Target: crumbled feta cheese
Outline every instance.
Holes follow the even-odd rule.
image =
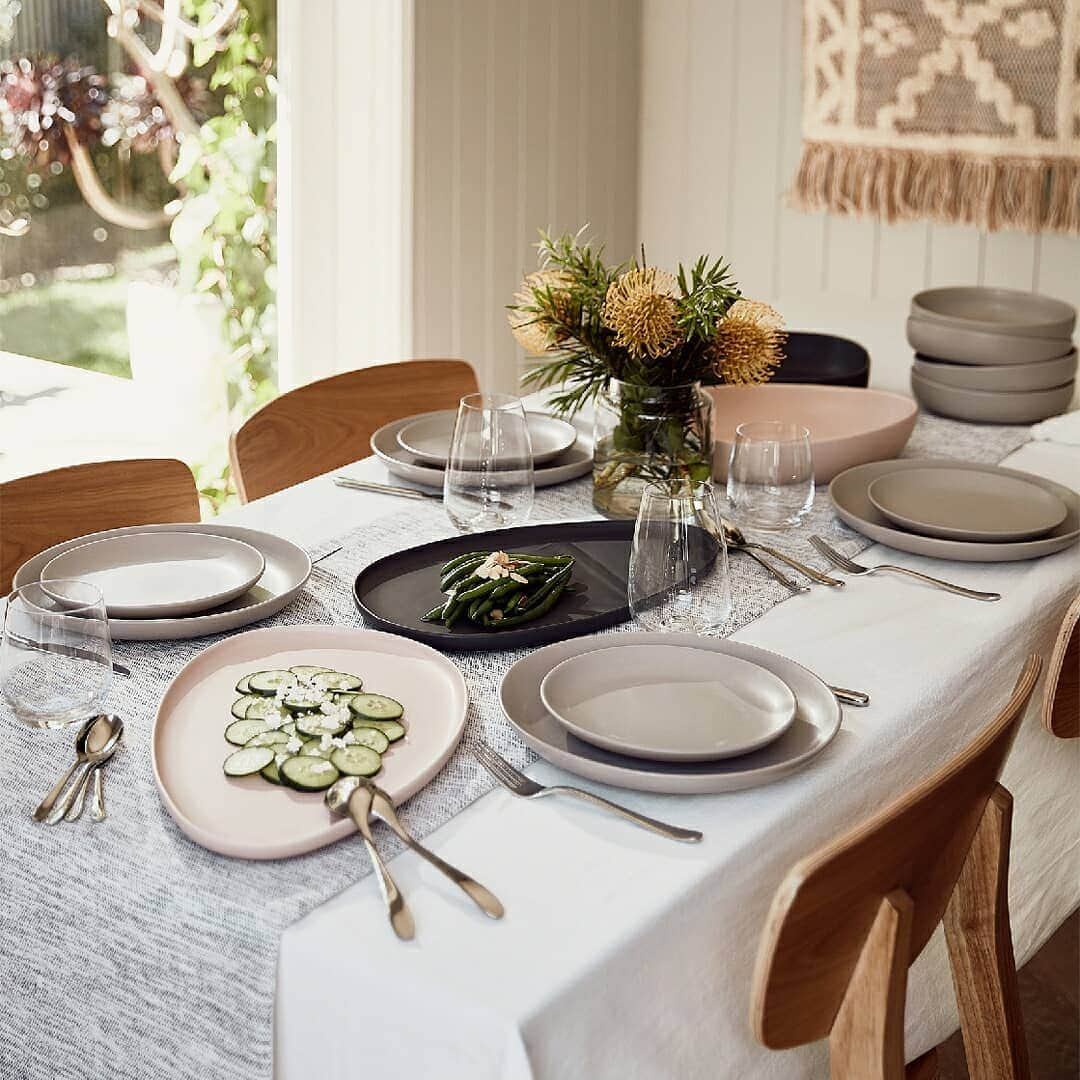
[[[344,745],[350,745],[356,743],[356,737],[353,731],[347,731],[341,740]]]
[[[283,726],[286,721],[285,714],[278,714],[265,717],[264,720],[268,730],[276,730]]]
[[[337,737],[333,737],[330,741],[332,746],[336,748],[344,748],[347,744],[344,738]]]
[[[319,749],[324,752],[329,751],[332,746],[332,736],[328,733],[324,732],[321,736]]]
[[[274,759],[275,763],[279,766],[290,756],[286,753],[276,753]]]
[[[297,736],[290,736],[286,744],[286,750],[291,754],[297,754],[302,749],[303,743]]]

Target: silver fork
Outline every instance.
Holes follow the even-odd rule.
[[[513,795],[525,798],[541,797],[553,794],[565,794],[606,809],[636,824],[668,838],[686,842],[698,842],[704,837],[699,831],[672,826],[633,811],[585,790],[567,786],[544,786],[521,773],[485,743],[479,742],[475,750],[475,755],[482,766],[505,788]]]
[[[1001,600],[1001,594],[993,592],[985,592],[969,589],[901,566],[882,564],[871,567],[861,566],[841,554],[824,541],[821,537],[815,535],[810,537],[810,542],[814,548],[840,570],[856,575],[870,575],[880,572],[889,572],[911,577],[950,592],[972,599],[991,602]]]

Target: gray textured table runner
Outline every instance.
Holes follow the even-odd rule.
[[[181,642],[116,644],[116,657],[132,669],[133,679],[116,679],[107,706],[125,718],[127,744],[107,771],[108,821],[51,827],[31,822],[28,814],[70,759],[71,735],[29,732],[0,710],[6,748],[0,766],[0,822],[3,826],[0,890],[0,1080],[254,1080],[271,1074],[273,992],[279,938],[287,926],[371,870],[359,842],[345,841],[296,859],[270,862],[232,861],[202,849],[182,836],[158,800],[150,768],[149,744],[156,705],[177,669],[218,638]],[[440,775],[405,806],[402,817],[418,836],[431,832],[493,786],[467,750],[481,736],[519,766],[533,758],[512,733],[497,705],[498,681],[523,650],[495,653],[449,653],[466,675],[471,701],[464,742]],[[362,625],[352,602],[350,582],[360,568],[387,553],[453,533],[439,505],[398,507],[387,503],[388,515],[339,538],[343,550],[318,564],[306,589],[284,612],[260,625],[319,623]],[[1027,427],[983,427],[923,416],[904,456],[942,456],[995,463],[1029,438]],[[756,619],[790,594],[746,559],[731,559],[732,631]],[[813,563],[805,535],[819,531],[853,554],[871,543],[836,520],[824,490],[797,536],[771,539]],[[534,521],[592,518],[589,480],[537,491]],[[383,829],[379,846],[392,853],[401,845]],[[381,920],[367,928],[372,935],[390,932]]]

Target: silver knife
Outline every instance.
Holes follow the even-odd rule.
[[[333,478],[335,485],[350,489],[423,500],[443,501],[443,493],[364,480],[338,475]],[[483,503],[501,510],[511,510],[511,505],[500,499],[487,500],[467,492],[455,492],[455,498],[466,502]]]

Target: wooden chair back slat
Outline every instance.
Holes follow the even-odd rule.
[[[382,425],[411,414],[446,409],[456,409],[461,397],[478,391],[477,380],[472,367],[463,360],[413,360],[349,371],[296,388],[267,403],[249,417],[230,439],[230,456],[233,474],[242,502],[248,502],[341,467],[370,454],[370,436]]]
[[[1040,671],[1040,657],[1030,656],[1005,707],[968,747],[916,787],[851,832],[797,863],[780,886],[768,917],[755,974],[752,1017],[758,1040],[772,1049],[788,1048],[824,1038],[830,1033],[884,898],[899,892],[910,898],[912,906],[905,964],[917,957],[943,916]]]
[[[0,483],[0,589],[6,592],[18,567],[26,560],[57,543],[89,533],[135,525],[200,521],[199,499],[191,470],[183,462],[173,459],[136,459],[79,464]]]
[[[1042,709],[1042,719],[1045,727],[1058,738],[1073,739],[1080,737],[1080,592],[1070,604],[1064,617],[1048,664]]]

